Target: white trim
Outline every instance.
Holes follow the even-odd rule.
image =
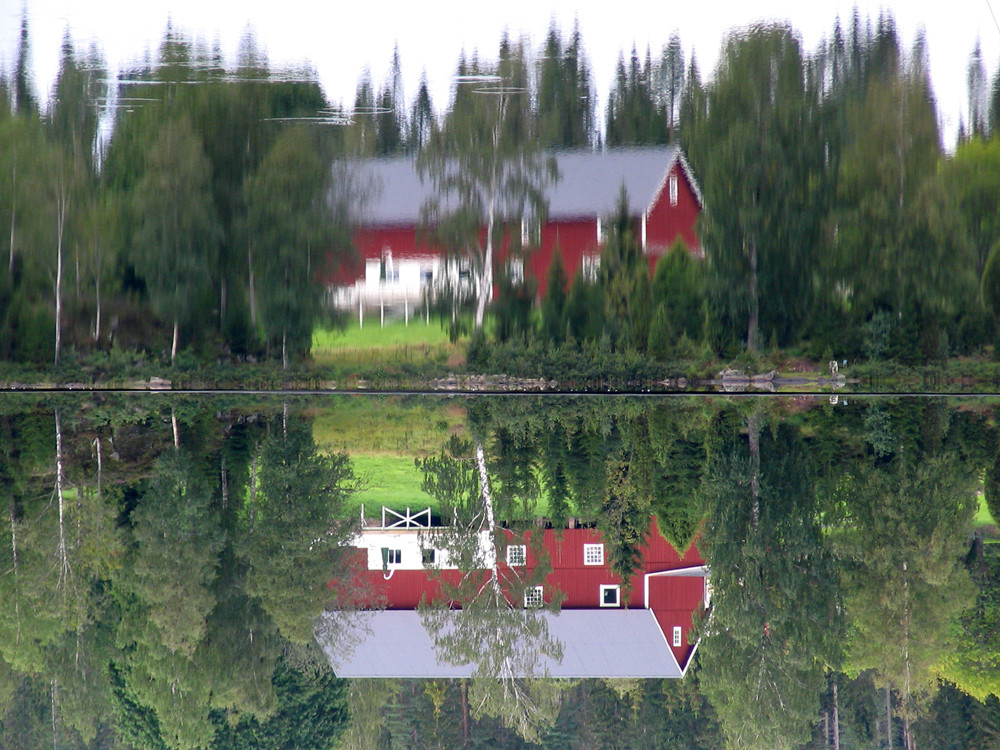
[[[524,608],[540,608],[544,605],[543,590],[543,586],[539,585],[537,586],[529,587],[524,590]]]
[[[647,245],[647,212],[643,212],[641,219],[641,249],[645,252]]]
[[[605,559],[605,549],[603,543],[585,543],[583,546],[583,561],[585,566],[603,566]]]
[[[599,587],[599,606],[602,608],[621,608],[621,595],[620,586],[615,584],[601,584]],[[615,594],[615,603],[605,603],[605,594],[612,590]]]
[[[686,577],[703,577],[707,588],[709,577],[709,570],[707,565],[701,565],[678,569],[654,572],[645,574],[643,578],[644,593],[644,605],[656,623],[669,653],[679,671],[682,679],[686,674],[687,668],[693,663],[695,654],[700,643],[700,637],[696,640],[687,658],[686,664],[682,668],[670,648],[670,643],[650,607],[649,602],[649,579],[654,576],[661,577],[667,576]],[[705,611],[709,611],[706,604]]]
[[[512,544],[507,546],[506,551],[506,562],[509,567],[518,567],[525,566],[527,561],[527,549],[526,545],[520,544]]]
[[[705,209],[704,199],[700,189],[683,152],[679,146],[674,151],[670,161],[668,163],[662,180],[653,194],[650,202],[647,208],[647,212],[651,212],[655,206],[667,184],[668,177],[672,170],[675,164],[679,165],[690,188],[696,199],[699,209]]]

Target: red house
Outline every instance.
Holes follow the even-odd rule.
[[[517,279],[527,273],[535,279],[543,295],[553,254],[560,252],[568,279],[581,269],[585,276],[596,274],[608,218],[614,214],[623,186],[635,234],[648,258],[651,270],[677,239],[683,240],[695,255],[702,254],[694,226],[703,204],[700,190],[679,146],[604,151],[567,151],[554,154],[559,179],[547,189],[548,215],[542,227],[525,222],[521,228],[523,244],[530,249],[525,270],[523,260],[509,260],[507,272]],[[421,178],[411,157],[362,162],[355,182],[371,187],[353,239],[359,255],[357,263],[345,265],[331,285],[335,304],[344,310],[391,304],[404,306],[408,312],[420,304],[425,292],[442,283],[446,271],[439,249],[428,243],[421,229],[421,209],[433,196],[433,184]],[[470,273],[459,266],[457,274]]]
[[[511,617],[523,606],[527,611],[561,598],[560,611],[536,610],[552,639],[560,645],[561,658],[537,657],[538,673],[517,676],[683,678],[697,644],[692,638],[694,618],[708,606],[710,594],[706,565],[694,545],[681,555],[661,536],[654,518],[643,549],[643,568],[632,575],[630,592],[612,571],[601,534],[593,528],[533,531],[520,540],[507,531],[507,543],[497,562],[502,576],[514,569],[531,570],[537,563],[532,533],[542,533],[541,546],[551,568],[542,585],[524,588],[524,601],[512,602]],[[422,599],[433,603],[442,599],[441,578],[456,580],[459,576],[445,553],[433,547],[434,529],[386,528],[384,521],[380,527],[364,529],[355,540],[368,584],[381,595],[386,609],[360,614],[359,634],[351,649],[326,649],[338,677],[465,677],[474,675],[476,664],[450,662],[438,653],[417,609]]]

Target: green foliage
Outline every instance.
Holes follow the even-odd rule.
[[[348,498],[355,488],[354,472],[346,455],[325,456],[318,453],[308,425],[297,418],[283,417],[272,434],[260,447],[258,477],[259,485],[248,496],[242,510],[241,534],[249,567],[246,582],[247,591],[257,597],[283,636],[294,643],[306,644],[312,640],[312,622],[332,596],[324,585],[348,552],[336,544],[349,526],[343,515]]]
[[[848,648],[848,674],[873,669],[876,687],[889,687],[896,692],[899,715],[912,719],[924,711],[938,689],[936,665],[947,662],[954,650],[954,624],[974,596],[968,573],[960,566],[960,549],[972,519],[975,479],[955,456],[941,450],[917,463],[900,455],[883,467],[861,467],[843,481],[839,491],[851,513],[854,530],[842,540],[843,584],[846,611],[852,624]]]
[[[566,293],[567,281],[562,260],[562,254],[557,246],[553,251],[553,255],[546,284],[546,294],[541,306],[541,336],[544,341],[551,342],[554,346],[558,346],[564,341],[567,331],[567,297]]]
[[[255,256],[261,314],[265,335],[276,348],[280,348],[283,365],[287,370],[290,355],[308,352],[320,307],[322,289],[317,283],[317,274],[321,269],[330,246],[343,240],[338,233],[344,229],[336,223],[342,218],[333,215],[329,197],[330,163],[319,154],[304,129],[289,129],[279,137],[255,174],[247,183],[246,198],[250,220],[250,227],[257,249]]]
[[[277,750],[285,748],[333,748],[343,733],[349,721],[347,680],[338,679],[327,667],[311,672],[294,667],[281,659],[275,668],[272,680],[277,696],[278,705],[274,714],[262,721],[252,715],[240,717],[234,724],[221,712],[213,715],[216,731],[210,750]]]
[[[422,475],[421,490],[439,502],[442,518],[449,520],[456,516],[461,520],[467,520],[480,504],[480,491],[478,471],[472,460],[473,445],[470,441],[452,435],[439,456],[413,460],[415,465]]]
[[[136,189],[132,210],[135,221],[132,261],[145,282],[154,308],[161,317],[177,326],[188,321],[195,311],[195,302],[208,288],[209,277],[204,270],[213,265],[217,252],[218,223],[209,191],[210,166],[188,120],[180,118],[164,124],[146,156],[148,166]]]
[[[813,142],[817,130],[809,124],[812,118],[798,39],[787,26],[769,25],[732,33],[726,41],[717,75],[707,93],[707,115],[695,120],[688,145],[710,209],[704,214],[701,227],[702,241],[708,250],[712,309],[724,328],[745,328],[748,349],[760,349],[773,330],[778,346],[793,340],[800,332],[812,303],[812,277],[815,265],[820,215],[817,206],[822,146]]]
[[[658,261],[652,281],[652,305],[655,310],[649,332],[649,354],[659,359],[666,359],[683,350],[680,341],[695,342],[702,340],[705,300],[705,265],[693,258],[683,241],[678,240],[671,248],[670,252]]]
[[[536,128],[539,144],[543,148],[569,148],[590,146],[594,135],[594,100],[591,82],[591,72],[587,63],[578,26],[574,25],[568,44],[564,44],[559,31],[553,22],[547,33],[537,88],[537,121]]]
[[[998,456],[988,468],[984,480],[984,490],[985,500],[991,516],[995,519],[1000,519],[1000,453]]]

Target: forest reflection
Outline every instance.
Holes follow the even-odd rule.
[[[264,397],[88,396],[6,397],[0,402],[0,470],[7,518],[0,532],[0,746],[80,748],[463,747],[834,747],[995,748],[1000,740],[999,545],[988,505],[996,506],[1000,469],[996,403],[970,399],[856,399],[834,404],[825,398]],[[684,679],[557,678],[543,666],[572,658],[551,627],[569,592],[558,590],[543,534],[567,540],[574,528],[601,540],[607,569],[621,585],[623,613],[638,600],[646,557],[661,535],[682,560],[704,560],[710,572],[711,608],[683,636],[698,644]],[[351,650],[350,628],[361,612],[396,607],[378,586],[392,561],[368,564],[353,545],[384,504],[400,512],[429,508],[454,571],[439,578],[443,599],[415,605],[442,661],[473,666],[459,677],[341,679],[330,668],[333,645]],[[527,566],[501,565],[511,546],[524,543]],[[536,585],[544,586],[543,608],[527,612],[522,605]]]

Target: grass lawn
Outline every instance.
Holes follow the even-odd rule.
[[[371,364],[381,362],[392,364],[410,363],[417,364],[429,361],[451,361],[462,356],[464,351],[464,343],[453,344],[449,340],[448,333],[434,317],[428,325],[423,318],[411,319],[408,326],[401,320],[388,321],[383,328],[376,317],[366,321],[362,328],[356,319],[351,319],[344,329],[316,329],[313,334],[312,357],[317,364]]]
[[[439,512],[439,503],[421,490],[422,473],[414,466],[414,458],[409,456],[395,456],[351,455],[354,467],[365,488],[351,500],[355,509],[364,503],[368,517],[376,516],[383,505],[400,511],[408,507],[415,511],[430,507],[436,516]]]
[[[974,519],[975,526],[992,525],[996,525],[996,521],[992,517],[986,504],[984,495],[981,491],[978,496],[979,504],[977,513]]]
[[[412,465],[413,458],[439,454],[452,434],[464,434],[466,414],[464,403],[455,400],[431,397],[381,397],[360,395],[338,397],[327,407],[314,413],[313,434],[319,449],[330,452],[348,452],[353,459],[364,455],[393,456],[406,457]]]

